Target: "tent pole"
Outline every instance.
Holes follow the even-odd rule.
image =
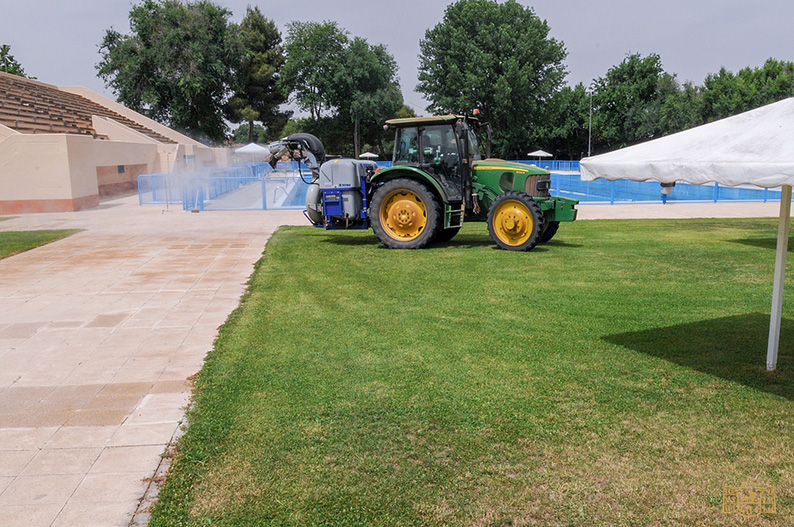
[[[783,295],[790,222],[792,185],[782,185],[780,212],[778,229],[777,248],[772,301],[766,371],[772,371],[776,369],[778,354],[782,309]]]

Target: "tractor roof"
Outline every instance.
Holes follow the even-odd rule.
[[[447,115],[431,116],[408,118],[392,119],[385,122],[388,127],[402,127],[415,126],[425,124],[436,124],[453,123],[466,117],[461,115],[449,114]],[[477,118],[469,116],[468,119],[473,121],[477,121]]]

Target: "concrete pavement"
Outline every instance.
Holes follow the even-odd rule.
[[[178,209],[168,213],[154,206],[141,207],[135,196],[102,203],[98,209],[75,213],[23,215],[0,223],[0,230],[25,230],[78,228],[86,230],[65,239],[0,261],[0,526],[128,526],[160,462],[160,457],[177,430],[190,396],[189,377],[198,371],[225,317],[238,305],[247,280],[270,235],[281,224],[306,224],[300,211],[248,211],[189,214]],[[135,524],[146,522],[144,513]]]
[[[282,224],[307,224],[300,211],[187,212],[137,205],[137,195],[105,202],[97,209],[73,213],[23,215],[0,223],[0,231],[75,228],[85,231],[49,245],[0,261],[0,526],[119,526],[146,523],[145,503],[139,506],[160,464],[160,457],[177,431],[190,395],[189,377],[199,370],[220,326],[235,307],[270,234]],[[778,203],[690,204],[672,203],[665,205],[580,205],[580,218],[715,217],[778,216]]]

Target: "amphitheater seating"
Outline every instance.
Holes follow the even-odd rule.
[[[92,124],[92,116],[106,117],[162,143],[174,143],[174,141],[93,101],[79,95],[60,90],[56,87],[16,76],[0,72],[0,123],[21,133],[31,134],[58,133],[90,135],[97,139],[106,139],[108,137],[97,133]]]

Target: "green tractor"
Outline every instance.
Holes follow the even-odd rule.
[[[348,159],[326,160],[320,141],[308,134],[294,134],[271,146],[274,154],[291,153],[294,158],[306,160],[313,173],[313,180],[307,193],[306,215],[313,224],[327,229],[344,228],[371,228],[386,247],[408,249],[423,248],[432,243],[449,241],[458,233],[464,221],[485,221],[492,239],[501,249],[526,251],[552,239],[562,222],[575,220],[577,200],[550,196],[550,172],[534,166],[483,157],[477,132],[484,131],[490,138],[490,129],[471,116],[447,115],[441,116],[388,120],[385,127],[396,132],[392,167],[379,169],[375,163]],[[488,139],[485,150],[491,150]]]

